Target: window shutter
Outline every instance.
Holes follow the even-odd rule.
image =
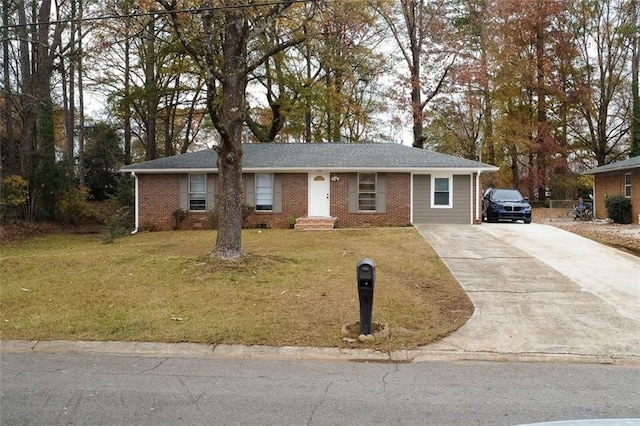
[[[386,213],[386,174],[382,173],[378,173],[376,179],[376,213]]]
[[[357,173],[349,173],[348,188],[348,213],[358,213],[358,177]]]
[[[273,213],[282,213],[282,201],[283,196],[282,191],[282,174],[274,174],[273,187]]]
[[[255,174],[251,173],[247,173],[245,176],[245,202],[247,206],[255,207]]]
[[[179,184],[179,208],[189,212],[189,174],[178,174]]]
[[[215,207],[215,197],[216,175],[214,174],[206,174],[206,210],[212,211]]]

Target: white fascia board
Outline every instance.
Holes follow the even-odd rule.
[[[628,170],[636,169],[640,168],[640,165],[636,164],[635,165],[623,166],[624,167],[611,168],[603,170],[595,171],[594,170],[588,171],[581,173],[581,175],[593,175],[605,173],[619,172],[623,172],[627,173]]]
[[[440,168],[436,167],[432,168],[396,168],[356,167],[346,168],[342,167],[338,168],[332,167],[327,168],[315,167],[310,167],[306,168],[243,168],[243,172],[250,173],[303,173],[340,172],[344,173],[355,172],[376,172],[426,174],[436,173],[465,174],[483,172],[490,172],[500,170],[496,167],[486,168]],[[137,174],[160,174],[183,173],[218,173],[217,168],[198,169],[194,168],[145,169],[129,169],[125,168],[120,169],[120,172],[133,172]]]
[[[366,167],[351,167],[347,168],[341,167],[329,167],[325,168],[319,167],[309,167],[307,168],[243,168],[243,172],[252,173],[308,173],[339,172],[343,173],[358,172],[375,172],[398,173],[429,174],[437,172],[440,173],[463,174],[498,171],[499,167],[483,168],[420,168]]]
[[[192,168],[186,168],[182,169],[178,168],[160,169],[127,169],[126,167],[119,170],[123,173],[127,172],[131,172],[139,175],[142,174],[161,174],[184,173],[217,173],[217,169],[215,168],[200,169]]]

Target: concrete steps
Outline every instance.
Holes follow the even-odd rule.
[[[330,218],[322,217],[301,217],[296,219],[294,229],[301,230],[322,230],[333,229],[335,224],[336,218],[328,217]]]

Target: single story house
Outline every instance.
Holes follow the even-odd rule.
[[[584,173],[588,175],[594,175],[594,209],[595,217],[601,219],[607,218],[607,210],[605,206],[605,201],[607,197],[612,196],[623,195],[631,200],[632,210],[632,222],[638,224],[640,217],[640,156],[636,156],[628,159],[597,167]]]
[[[243,145],[244,198],[251,211],[246,221],[247,225],[256,227],[285,228],[295,221],[296,228],[313,227],[404,226],[414,223],[470,224],[481,222],[481,201],[480,174],[496,171],[497,167],[474,161],[397,144],[383,143],[251,143]],[[135,229],[171,229],[175,212],[180,209],[187,213],[180,227],[184,229],[206,227],[207,218],[214,209],[216,197],[217,155],[214,150],[209,149],[125,166],[121,171],[135,175]]]

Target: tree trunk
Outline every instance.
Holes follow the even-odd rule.
[[[147,27],[146,36],[146,55],[144,68],[145,76],[146,112],[146,160],[152,160],[157,158],[157,113],[159,101],[156,76],[155,51],[155,27],[153,16]]]
[[[22,103],[20,110],[22,118],[23,128],[23,133],[20,145],[20,172],[22,176],[28,180],[32,178],[33,158],[35,147],[35,130],[38,111],[37,106],[37,100],[32,95],[35,91],[33,87],[35,83],[32,71],[29,43],[29,36],[27,30],[26,8],[23,0],[20,0],[17,6],[19,25],[17,29],[20,40],[19,44],[20,60],[20,66],[22,79],[21,83]]]
[[[131,153],[131,140],[132,138],[131,123],[132,116],[130,102],[131,97],[130,90],[130,75],[131,71],[130,60],[130,44],[128,26],[128,21],[126,21],[127,29],[127,36],[125,40],[124,55],[124,94],[123,98],[124,104],[124,145],[125,163],[126,165],[131,164],[132,160]]]
[[[5,143],[0,142],[0,158],[6,158],[7,162],[4,167],[0,167],[0,186],[2,182],[5,173],[10,175],[18,172],[19,170],[17,163],[18,156],[16,150],[13,127],[13,113],[14,109],[10,75],[9,52],[8,23],[9,25],[9,2],[5,1],[2,6],[3,24],[2,34],[3,42],[3,80],[5,95],[4,115],[7,131]]]
[[[633,27],[636,33],[632,36],[632,56],[631,60],[632,86],[632,116],[631,139],[631,148],[630,157],[640,156],[640,96],[639,81],[640,59],[640,17],[638,11],[640,4],[638,0],[631,1]]]
[[[481,5],[481,15],[478,24],[480,27],[480,46],[482,77],[483,103],[483,118],[484,123],[483,151],[487,154],[483,161],[489,164],[496,165],[494,138],[493,137],[493,118],[492,99],[490,83],[490,77],[488,66],[488,51],[487,53],[488,44],[487,33],[488,31],[486,19],[486,15],[487,6],[484,0]]]
[[[410,64],[411,92],[411,102],[413,125],[413,147],[423,149],[425,138],[423,134],[423,122],[424,116],[421,95],[422,86],[420,72],[421,74],[421,58],[422,40],[420,35],[422,34],[422,22],[423,6],[422,2],[418,2],[410,6],[409,14],[405,14],[405,18],[409,29],[410,52],[412,56],[412,63]]]
[[[85,151],[84,147],[85,143],[85,122],[84,99],[83,60],[82,27],[83,9],[82,0],[78,0],[79,10],[79,17],[80,21],[78,24],[78,50],[77,67],[78,79],[79,115],[78,151],[78,176],[80,188],[86,188],[85,175]]]
[[[215,82],[210,82],[208,97],[213,120],[221,136],[221,144],[216,148],[218,155],[217,164],[218,168],[217,191],[218,234],[212,257],[224,259],[237,259],[244,255],[241,243],[243,196],[242,173],[242,135],[245,107],[246,73],[246,63],[247,24],[244,15],[244,11],[239,9],[229,9],[225,14],[224,40],[222,44],[223,56],[222,100],[220,105],[214,105],[215,101],[211,88],[215,86]]]

